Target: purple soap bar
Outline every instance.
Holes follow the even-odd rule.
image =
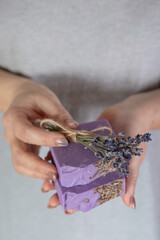
[[[120,176],[117,172],[111,172],[104,176],[100,177],[97,179],[88,184],[84,185],[80,185],[74,186],[69,188],[61,186],[59,180],[56,180],[55,184],[59,199],[61,204],[64,211],[68,209],[69,210],[70,209],[78,211],[86,212],[92,209],[93,208],[98,206],[109,200],[119,196],[123,196],[125,193],[125,180],[124,176]]]
[[[90,150],[85,148],[82,144],[70,142],[67,147],[51,147],[51,152],[58,172],[60,184],[65,187],[69,187],[77,185],[82,185],[87,184],[93,181],[97,178],[101,176],[100,165],[99,163],[101,160],[95,157],[94,153]],[[112,129],[112,136],[113,134],[115,136],[114,132],[109,123],[106,119],[102,119],[104,120],[100,120],[92,122],[80,124],[77,128],[79,130],[88,130],[88,131],[101,127],[106,126],[110,128]],[[96,134],[103,135],[109,135],[109,130],[105,129],[96,132]]]

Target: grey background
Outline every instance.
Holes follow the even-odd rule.
[[[19,72],[29,76],[36,81],[44,84],[54,91],[71,114],[79,123],[96,119],[103,109],[139,91],[159,86],[160,77],[160,1],[154,0],[100,0],[96,1],[76,0],[33,0],[0,0],[0,66],[14,72]],[[120,198],[115,199],[85,214],[79,213],[69,216],[64,215],[60,207],[51,211],[46,208],[51,192],[44,195],[39,191],[43,182],[16,174],[11,163],[11,154],[9,146],[3,137],[3,127],[0,123],[0,190],[0,240],[15,240],[70,239],[82,239],[93,240],[98,239],[143,240],[160,240],[160,197],[159,186],[160,180],[159,171],[160,167],[159,154],[159,146],[160,130],[152,133],[153,142],[149,143],[147,155],[141,169],[136,191],[137,211],[125,207]],[[43,149],[40,154],[44,156],[47,149]]]

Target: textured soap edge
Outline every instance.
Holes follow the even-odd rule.
[[[61,204],[64,211],[68,209],[73,209],[71,210],[86,212],[102,204],[103,202],[100,195],[96,190],[98,187],[98,189],[103,186],[108,186],[117,181],[123,181],[121,191],[119,195],[114,197],[123,196],[125,193],[125,179],[124,177],[116,178],[112,177],[112,179],[107,176],[103,177],[100,178],[104,178],[99,185],[99,179],[98,179],[91,183],[85,185],[81,185],[68,188],[66,187],[61,186],[60,182],[56,179],[55,185],[58,195]],[[79,188],[81,192],[76,192],[75,189],[76,189]],[[114,173],[110,173],[110,175],[113,174]],[[105,180],[106,178],[106,182],[105,184]],[[114,189],[115,191],[115,187],[114,185]],[[112,188],[113,190],[113,185]]]

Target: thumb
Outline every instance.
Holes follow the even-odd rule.
[[[45,113],[45,117],[48,118],[52,118],[60,123],[65,125],[68,127],[72,128],[76,128],[78,124],[72,117],[68,111],[65,108],[55,94],[52,92],[50,97],[46,96],[41,96],[41,101],[37,101],[38,106],[39,104],[39,109]]]
[[[126,191],[124,196],[122,196],[122,199],[125,204],[129,207],[134,208],[132,209],[136,209],[136,203],[134,195],[135,195],[136,184],[137,182],[139,171],[139,169],[135,169],[135,170],[130,171],[130,173],[127,179],[126,180]]]
[[[143,152],[140,157],[135,157],[137,156],[132,157],[132,158],[129,163],[128,168],[129,172],[128,178],[126,178],[126,189],[124,197],[123,195],[122,198],[123,202],[129,207],[136,209],[136,201],[134,196],[135,194],[136,186],[139,174],[139,170],[142,163],[144,159],[146,151],[146,144],[142,142],[140,146],[143,148]]]

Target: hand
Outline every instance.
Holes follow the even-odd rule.
[[[132,96],[121,102],[112,106],[107,109],[100,115],[98,119],[106,119],[109,121],[115,132],[117,134],[122,131],[126,133],[126,137],[127,136],[135,137],[138,133],[141,134],[148,132],[150,124],[150,119],[149,117],[143,108],[143,101],[142,97],[137,95],[138,96]],[[143,148],[143,152],[140,157],[133,156],[131,160],[130,160],[128,168],[130,173],[128,177],[127,179],[126,177],[126,191],[125,196],[122,197],[122,199],[126,205],[134,209],[136,208],[136,203],[134,198],[136,185],[139,173],[139,170],[145,156],[146,148],[146,144],[143,143],[139,146]]]
[[[29,177],[41,179],[47,181],[56,179],[57,175],[57,171],[54,165],[48,162],[43,160],[38,156],[39,148],[41,146],[66,146],[68,143],[64,136],[59,133],[51,132],[47,132],[34,126],[31,121],[32,121],[38,118],[52,118],[64,124],[69,127],[74,128],[78,125],[62,105],[54,93],[44,86],[30,81],[25,81],[24,83],[19,85],[14,94],[14,97],[8,109],[5,113],[3,117],[4,131],[4,135],[6,139],[10,145],[12,153],[12,159],[14,167],[17,173],[25,175]]]
[[[112,106],[104,111],[99,117],[98,119],[106,119],[109,121],[115,132],[117,134],[122,131],[126,133],[126,136],[130,136],[135,137],[138,133],[141,134],[148,132],[150,125],[150,120],[148,112],[145,111],[145,108],[143,108],[143,95],[138,95],[132,96],[121,102]],[[126,181],[126,192],[122,199],[126,205],[134,209],[136,208],[136,203],[134,198],[136,185],[138,177],[140,166],[142,163],[145,156],[146,149],[146,145],[147,144],[143,143],[139,146],[143,148],[143,152],[140,157],[134,157],[130,160],[128,168],[130,173]],[[54,198],[54,195],[50,198],[48,208],[52,208],[59,205],[59,200]],[[47,182],[43,184],[42,192],[47,192],[55,187],[48,184]],[[71,214],[75,212],[74,210],[66,210],[69,212],[66,214]],[[47,159],[51,159],[51,155],[49,153]]]

